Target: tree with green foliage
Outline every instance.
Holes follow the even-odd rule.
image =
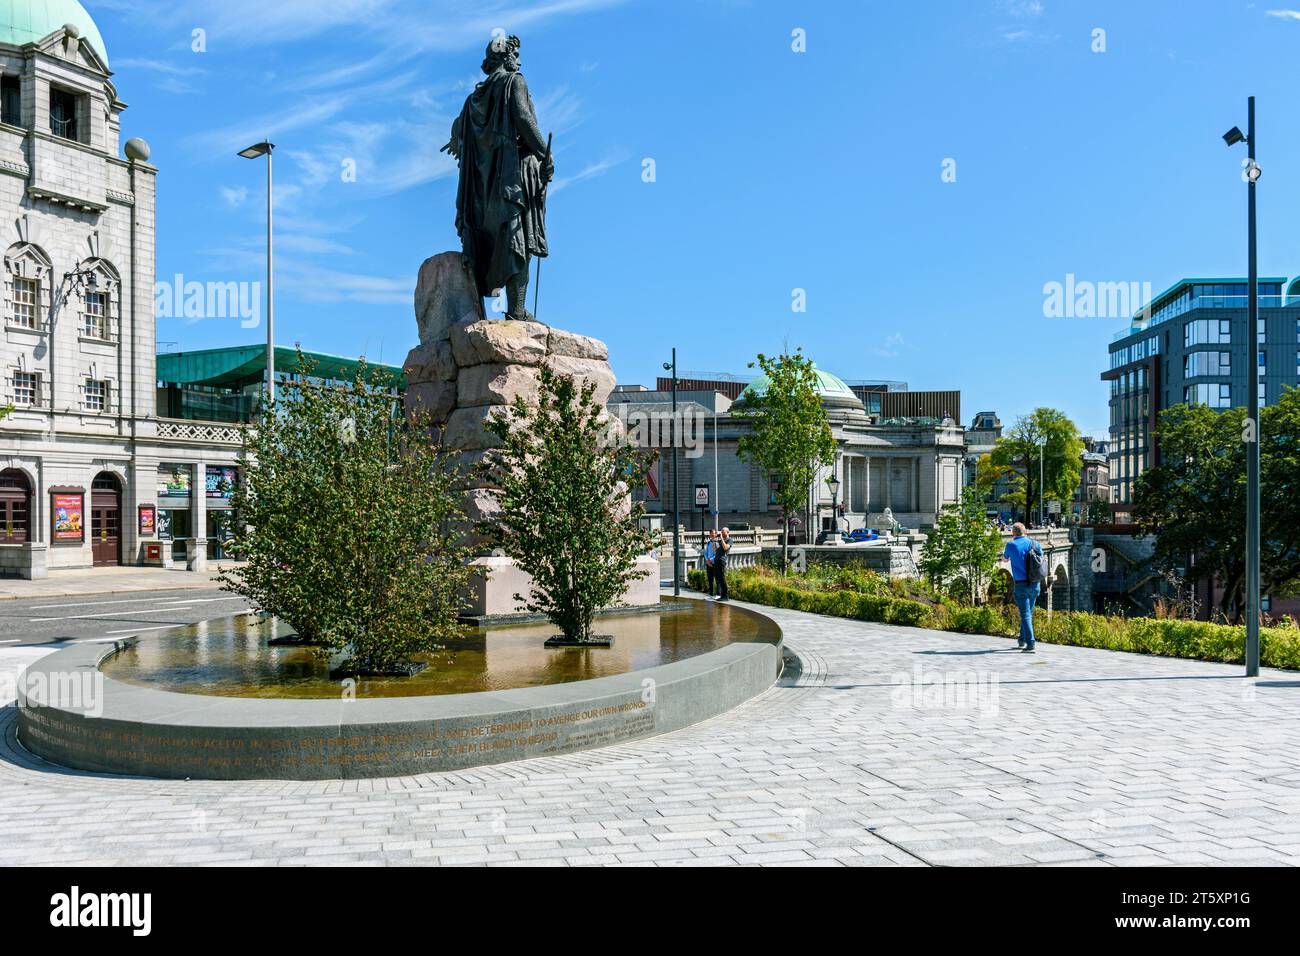
[[[1055,409],[1040,407],[1028,415],[1020,417],[1005,435],[997,439],[993,450],[988,454],[984,481],[986,485],[1000,477],[1009,478],[1011,489],[1003,498],[1026,516],[1044,500],[1070,501],[1079,485],[1082,472],[1082,454],[1085,447],[1077,427],[1065,414]],[[1043,478],[1040,490],[1040,458]]]
[[[400,419],[400,401],[385,378],[361,365],[352,384],[338,385],[312,378],[312,369],[300,355],[301,377],[281,384],[278,401],[263,404],[257,424],[244,430],[245,467],[231,500],[239,525],[232,547],[248,563],[221,573],[223,588],[246,597],[255,607],[288,623],[304,641],[319,642],[320,653],[342,655],[344,669],[373,672],[400,669],[416,654],[429,653],[464,633],[458,622],[462,593],[468,582],[468,551],[458,543],[464,518],[462,477],[449,454],[430,442],[428,421]]]
[[[628,444],[601,404],[593,400],[594,384],[586,383],[580,390],[574,380],[542,365],[535,407],[528,405],[520,395],[507,410],[494,412],[483,426],[502,443],[488,453],[480,467],[481,474],[496,491],[497,514],[479,529],[532,579],[530,595],[513,595],[529,612],[544,613],[569,642],[591,642],[593,618],[599,609],[617,604],[634,581],[648,573],[635,567],[636,559],[656,545],[656,535],[639,523],[645,506],[630,503],[629,489],[643,483],[648,464],[642,451]]]
[[[1084,514],[1084,523],[1094,526],[1108,524],[1112,521],[1112,513],[1109,501],[1105,498],[1099,496],[1091,498]]]
[[[815,364],[798,349],[793,353],[770,357],[760,352],[756,361],[767,379],[767,387],[759,395],[747,390],[742,400],[732,407],[732,416],[747,420],[750,431],[739,439],[738,454],[743,460],[780,479],[774,495],[783,515],[783,541],[782,570],[788,569],[790,521],[797,511],[805,507],[819,467],[833,463],[836,445],[817,387]]]
[[[960,597],[972,606],[980,603],[993,576],[1004,547],[1002,536],[986,517],[982,494],[973,486],[965,488],[958,504],[946,506],[938,517],[937,525],[928,535],[917,567],[937,589],[949,590],[958,585],[962,593]]]
[[[1223,589],[1219,610],[1228,621],[1240,622],[1244,612],[1246,491],[1245,408],[1216,411],[1203,405],[1175,405],[1162,413],[1158,429],[1161,454],[1160,463],[1144,472],[1135,483],[1133,515],[1142,532],[1157,535],[1153,560],[1158,568],[1192,582],[1217,581]],[[1261,584],[1262,592],[1283,598],[1300,591],[1300,389],[1287,387],[1275,405],[1262,408],[1259,423],[1261,470]]]
[[[994,465],[991,453],[985,453],[977,459],[974,485],[984,502],[992,501],[1001,502],[1005,499],[1006,484],[1018,475],[1014,468],[1007,465]]]

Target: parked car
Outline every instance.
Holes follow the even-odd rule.
[[[818,545],[823,545],[830,539],[837,534],[842,542],[846,543],[850,541],[850,536],[846,533],[842,531],[837,532],[832,530],[826,530],[819,533],[814,542]]]
[[[879,534],[876,529],[866,528],[857,528],[850,532],[848,538],[852,542],[863,542],[879,539]]]

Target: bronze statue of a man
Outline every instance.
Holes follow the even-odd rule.
[[[488,45],[482,67],[488,78],[477,84],[452,127],[450,142],[442,148],[456,157],[459,167],[456,226],[461,239],[465,264],[473,274],[480,296],[491,297],[503,288],[507,291],[507,319],[533,320],[525,308],[530,257],[548,256],[544,220],[547,183],[554,177],[549,141],[542,137],[525,79],[519,71],[518,37],[495,37]]]

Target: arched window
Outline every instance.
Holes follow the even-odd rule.
[[[0,472],[0,544],[18,544],[30,541],[31,487],[27,477],[23,472],[16,469],[8,469]]]
[[[120,312],[120,278],[116,269],[104,259],[95,258],[81,262],[76,271],[88,274],[80,284],[80,296],[78,316],[79,335],[85,338],[100,341],[117,341]]]
[[[5,324],[11,327],[33,330],[42,330],[49,312],[52,274],[50,259],[41,248],[29,242],[21,242],[9,247],[4,256],[5,275],[4,282],[5,308]]]

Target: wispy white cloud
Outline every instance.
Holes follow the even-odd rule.
[[[1274,10],[1269,10],[1265,11],[1268,16],[1285,19],[1300,21],[1300,10],[1284,9],[1278,9]]]
[[[486,0],[468,11],[463,0],[256,0],[193,0],[185,5],[161,6],[154,0],[101,0],[94,6],[109,8],[156,22],[179,32],[183,27],[187,44],[190,30],[199,27],[206,32],[210,49],[224,45],[248,47],[300,42],[336,31],[391,38],[388,62],[393,62],[394,54],[406,57],[433,50],[454,50],[485,39],[498,27],[515,33],[553,18],[576,15],[623,4],[627,0],[535,0],[511,3],[500,0]]]
[[[999,34],[1004,41],[1011,43],[1052,42],[1059,38],[1057,34],[1031,27],[1025,21],[1036,21],[1045,16],[1045,8],[1041,0],[998,0],[997,7],[1002,16],[1010,17],[1016,23],[998,26]]]
[[[413,277],[390,277],[326,268],[290,259],[283,269],[278,269],[277,288],[285,289],[304,301],[323,303],[351,302],[388,305],[411,303],[414,291]]]
[[[276,235],[276,290],[299,300],[320,303],[332,303],[352,301],[373,304],[410,304],[415,282],[411,276],[387,276],[320,265],[312,257],[325,254],[332,258],[353,253],[349,247],[321,242],[314,246],[309,237]],[[206,250],[208,275],[222,278],[243,275],[260,278],[265,267],[265,246],[259,237],[251,236],[238,244]]]
[[[155,88],[174,94],[185,95],[196,92],[195,86],[187,80],[204,74],[206,70],[194,64],[181,65],[170,61],[151,58],[124,58],[114,62],[113,67],[118,74],[136,71],[157,74],[161,77],[155,84]]]
[[[1033,18],[1041,16],[1044,12],[1043,4],[1038,0],[1002,0],[1000,5],[1004,12],[1014,17]]]
[[[181,143],[194,162],[232,162],[235,151],[265,137],[277,143],[275,174],[277,289],[302,301],[410,305],[412,279],[337,268],[346,256],[353,265],[365,262],[363,240],[351,238],[373,227],[364,199],[398,194],[457,174],[455,159],[440,151],[467,92],[482,78],[476,68],[482,47],[496,27],[528,37],[546,22],[620,6],[629,0],[481,0],[472,5],[456,0],[202,0],[160,9],[155,0],[99,0],[98,4],[130,13],[183,40],[158,57],[120,61],[117,68],[145,72],[180,93],[187,81],[206,73],[204,57],[189,52],[190,30],[203,28],[210,56],[259,58],[247,75],[267,92],[253,107],[196,130]],[[264,266],[265,247],[259,228],[264,196],[255,164],[243,164],[249,185],[217,185],[221,202],[248,220],[247,237],[205,252],[208,269],[256,275]],[[581,125],[589,114],[578,89],[560,86],[536,92],[535,102],[543,130],[559,137]],[[552,192],[605,174],[626,157],[608,154],[593,161],[565,153],[562,171],[577,170],[552,184]],[[429,78],[430,53],[471,50],[458,75]],[[344,36],[355,53],[343,60],[326,58],[327,42]],[[573,85],[581,86],[598,64],[594,60],[579,62]],[[294,51],[292,59],[264,57],[257,49],[271,45]],[[529,45],[525,42],[522,61],[527,74]]]
[[[113,62],[114,71],[129,70],[141,70],[161,73],[173,76],[192,76],[202,74],[207,71],[202,68],[194,65],[182,66],[168,61],[148,58],[124,58]]]
[[[611,156],[589,164],[580,169],[577,173],[566,177],[557,177],[548,188],[548,195],[552,195],[571,185],[603,175],[624,160],[622,156]]]
[[[890,358],[898,357],[904,344],[904,336],[900,333],[893,333],[885,339],[883,345],[875,349],[875,354],[881,357]]]
[[[382,102],[409,84],[416,74],[407,72],[368,85],[353,88],[344,93],[315,94],[301,97],[295,102],[252,119],[245,119],[206,131],[187,140],[186,144],[197,152],[223,156],[233,146],[236,150],[265,136],[273,138],[287,132],[307,128],[322,128],[325,123],[343,113],[353,104]]]

